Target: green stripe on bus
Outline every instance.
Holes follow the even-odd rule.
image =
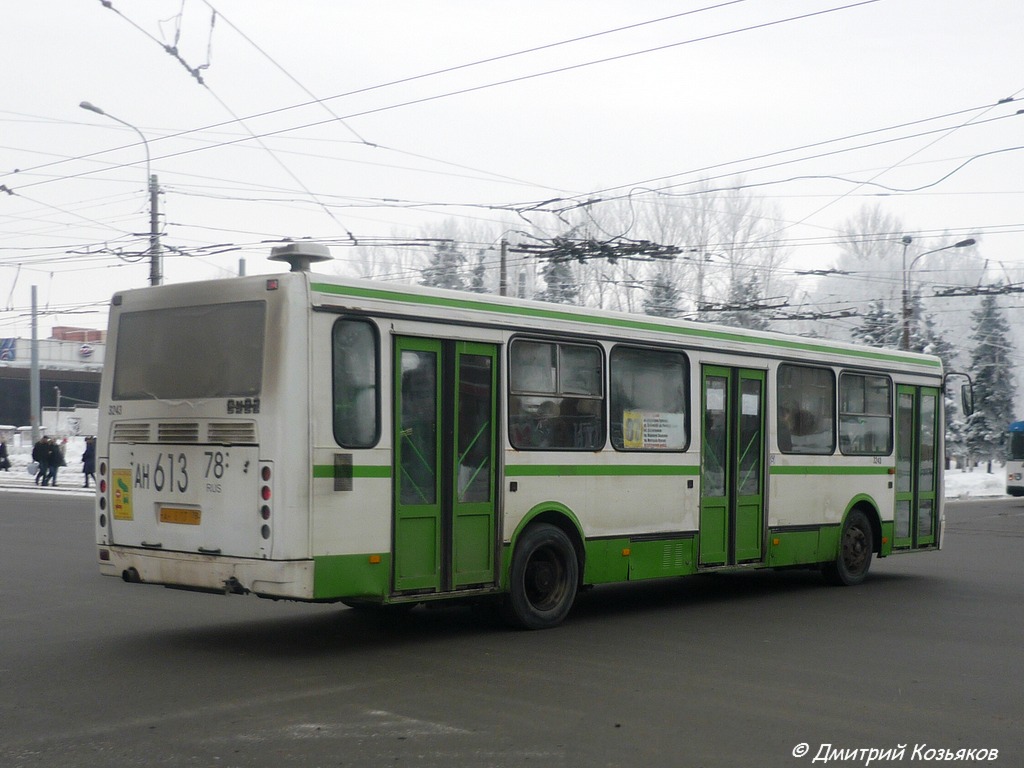
[[[505,475],[509,477],[548,476],[694,476],[699,475],[699,467],[695,466],[629,465],[619,466],[571,464],[567,465],[518,465],[506,466]]]
[[[321,293],[449,308],[464,309],[550,320],[558,320],[633,330],[653,331],[718,341],[734,341],[825,355],[843,355],[880,361],[911,363],[938,368],[942,362],[894,352],[888,353],[876,349],[836,348],[830,345],[784,338],[773,338],[743,335],[719,330],[678,326],[625,317],[621,318],[600,317],[532,306],[493,304],[485,301],[403,293],[398,291],[318,283],[312,283],[311,290]]]
[[[884,466],[770,466],[770,473],[774,475],[884,475],[891,474],[893,468]]]
[[[390,478],[392,473],[390,466],[365,466],[355,465],[350,468],[353,478],[374,478],[383,479]],[[313,478],[326,478],[333,479],[335,476],[335,466],[331,464],[329,465],[314,465],[313,470]]]
[[[544,476],[694,476],[701,474],[698,466],[658,465],[626,465],[618,466],[565,464],[561,465],[513,465],[505,467],[505,474],[511,477]],[[890,474],[890,468],[883,466],[858,467],[814,466],[771,466],[770,473],[774,475],[869,475]],[[352,478],[390,479],[392,475],[392,468],[388,466],[352,466]],[[335,465],[314,465],[313,478],[333,479],[335,475]]]

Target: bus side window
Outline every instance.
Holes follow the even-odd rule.
[[[675,351],[615,346],[610,355],[610,391],[611,439],[615,450],[670,451],[685,451],[689,444],[687,403],[688,399],[688,361],[684,354]]]
[[[784,364],[778,368],[777,379],[778,405],[777,414],[776,440],[779,450],[784,453],[819,455],[829,455],[835,451],[835,377],[830,369]]]
[[[332,332],[332,389],[333,431],[336,442],[344,448],[370,448],[378,442],[380,427],[379,346],[376,328],[369,321],[344,319],[336,320]]]
[[[599,346],[516,339],[511,346],[508,401],[510,441],[516,449],[600,450],[605,442],[602,356]]]
[[[840,377],[840,449],[846,455],[889,455],[892,451],[892,402],[892,389],[890,379],[886,376],[843,372]]]

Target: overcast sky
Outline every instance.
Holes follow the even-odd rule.
[[[147,248],[146,148],[130,127],[78,107],[85,100],[138,128],[148,141],[151,172],[159,176],[161,221],[167,282],[227,277],[245,257],[248,272],[270,271],[268,240],[305,236],[336,243],[420,236],[453,218],[499,236],[514,216],[503,208],[541,200],[624,194],[641,187],[686,191],[703,178],[745,182],[779,209],[776,237],[791,246],[796,264],[824,266],[836,259],[839,226],[867,203],[882,203],[915,239],[916,253],[971,235],[990,263],[1024,267],[1024,130],[1024,69],[1021,65],[1024,6],[1019,0],[738,0],[652,0],[361,2],[338,0],[50,0],[6,4],[2,16],[4,67],[0,96],[0,336],[27,335],[31,285],[48,313],[40,332],[55,324],[102,325],[111,292],[148,283],[149,263],[137,257]],[[333,252],[343,266],[352,250],[335,244]]]

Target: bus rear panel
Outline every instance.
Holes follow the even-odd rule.
[[[237,591],[300,599],[312,599],[312,573],[305,519],[280,503],[286,494],[308,498],[308,483],[299,471],[288,478],[278,478],[278,465],[293,469],[307,460],[306,429],[283,428],[283,424],[306,423],[305,282],[298,275],[146,289],[119,294],[114,300],[108,337],[116,364],[104,372],[98,453],[100,476],[97,527],[102,572],[136,581],[217,591]]]

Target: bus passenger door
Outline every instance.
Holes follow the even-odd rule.
[[[762,559],[764,520],[764,393],[766,376],[764,371],[706,366],[703,370],[703,385],[700,533],[700,565],[709,566],[754,562]]]
[[[496,433],[497,347],[485,344],[402,337],[395,340],[394,531],[394,588],[396,592],[446,592],[464,587],[492,585],[496,578]]]
[[[937,464],[939,460],[937,439],[941,401],[938,389],[900,385],[897,392],[897,411],[896,448],[897,456],[893,545],[895,549],[913,549],[937,545],[938,531],[938,481]]]

